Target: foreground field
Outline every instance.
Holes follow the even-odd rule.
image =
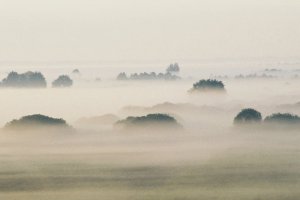
[[[36,144],[23,143],[24,153],[1,154],[0,181],[0,199],[7,199],[38,200],[43,199],[50,200],[71,199],[75,200],[94,199],[187,199],[257,200],[261,199],[284,200],[300,199],[300,149],[298,145],[299,137],[296,133],[275,133],[270,141],[270,133],[260,133],[253,134],[248,132],[241,136],[232,134],[225,140],[221,134],[219,140],[212,137],[191,135],[187,136],[176,136],[171,140],[166,142],[166,137],[150,137],[131,136],[130,140],[122,136],[117,136],[103,143],[101,148],[95,147],[84,153],[76,153],[75,149],[88,148],[85,144],[86,141],[74,142],[64,144],[65,141],[42,144],[48,152],[39,152],[40,146]],[[178,141],[184,142],[188,145],[178,145]],[[110,149],[118,142],[118,148]],[[10,144],[1,150],[9,149]]]

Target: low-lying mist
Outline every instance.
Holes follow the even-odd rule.
[[[82,80],[75,80],[72,88],[20,89],[0,88],[0,105],[2,105],[0,122],[3,127],[0,132],[0,199],[6,199],[122,199],[228,199],[232,200],[249,199],[299,199],[300,161],[300,139],[299,128],[288,125],[263,126],[263,123],[238,126],[233,122],[235,117],[243,108],[253,108],[259,111],[263,118],[273,113],[284,112],[300,115],[300,95],[299,80],[290,78],[260,79],[222,79],[227,92],[221,94],[211,93],[201,93],[191,94],[189,91],[197,80],[187,79],[172,81],[119,81],[109,80],[87,83]],[[40,114],[64,120],[70,129],[60,127],[38,126],[34,125],[11,130],[4,129],[11,120],[34,114]],[[149,114],[153,114],[155,121],[159,113],[167,117],[167,121],[179,125],[171,128],[154,121],[147,121]],[[130,126],[118,127],[119,122],[130,123]]]

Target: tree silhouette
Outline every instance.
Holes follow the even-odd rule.
[[[127,80],[128,78],[125,72],[120,73],[117,77],[117,80]]]
[[[73,81],[72,80],[69,76],[65,75],[62,75],[60,76],[55,80],[52,82],[52,87],[71,87],[73,85]]]
[[[225,91],[225,87],[222,81],[220,81],[213,79],[203,79],[193,84],[193,87],[191,91]]]
[[[170,64],[168,68],[166,70],[167,73],[178,73],[180,71],[180,67],[179,67],[178,63],[173,63],[175,64]]]
[[[248,109],[243,109],[234,119],[234,123],[237,124],[241,124],[254,123],[258,123],[262,121],[262,116],[260,112],[256,111],[257,110],[250,108],[246,108]]]
[[[35,115],[31,115],[25,116],[17,120],[13,120],[5,125],[5,128],[8,129],[30,128],[50,127],[68,127],[68,126],[65,120],[56,118],[54,118],[39,114],[33,114]]]
[[[149,114],[145,116],[135,117],[130,116],[123,120],[118,121],[116,124],[118,125],[122,125],[126,127],[141,127],[150,125],[159,126],[179,127],[180,127],[176,119],[166,114],[156,113],[158,114]]]

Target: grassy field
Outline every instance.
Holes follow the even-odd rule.
[[[180,149],[188,154],[195,154],[194,157],[188,159],[183,156],[171,155],[178,153],[172,150],[165,152],[151,150],[143,151],[130,151],[126,153],[114,152],[82,154],[71,153],[61,154],[2,154],[0,172],[0,199],[44,200],[61,200],[70,199],[74,200],[99,199],[138,199],[155,200],[159,199],[170,200],[182,199],[235,200],[243,199],[248,200],[300,200],[300,148],[297,144],[299,139],[290,135],[282,139],[278,138],[271,141],[264,140],[264,136],[258,137],[247,135],[247,142],[241,146],[228,147],[211,155],[204,159],[200,159],[201,149],[192,151],[188,148]],[[168,153],[170,157],[174,156],[174,160],[154,159],[158,157],[168,157]]]

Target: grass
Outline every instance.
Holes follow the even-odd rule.
[[[288,154],[250,154],[235,154],[215,158],[203,163],[197,162],[193,164],[163,165],[137,165],[133,163],[122,165],[103,165],[100,160],[89,163],[84,163],[82,158],[77,160],[64,158],[47,159],[36,156],[24,159],[7,157],[2,160],[0,172],[0,199],[56,199],[147,199],[196,199],[233,200],[243,199],[247,200],[272,199],[277,200],[288,199],[300,199],[300,160],[297,152]],[[100,158],[96,154],[94,159]]]

